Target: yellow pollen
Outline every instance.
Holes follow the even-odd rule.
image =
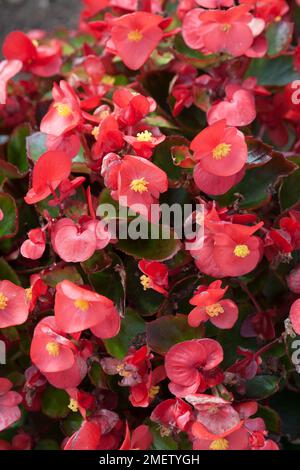
[[[0,310],[4,310],[7,306],[8,302],[8,298],[2,293],[0,293]]]
[[[231,146],[230,144],[222,143],[217,146],[214,149],[212,153],[213,153],[213,158],[217,160],[220,160],[226,157],[227,157],[231,150]]]
[[[91,133],[95,138],[97,141],[99,134],[99,126],[95,126],[97,127],[94,127]]]
[[[240,258],[246,258],[250,253],[250,251],[247,245],[237,245],[234,250],[234,255]]]
[[[274,20],[276,22],[280,22],[282,19],[282,17],[280,16],[276,16]]]
[[[72,112],[71,108],[67,105],[62,103],[56,103],[55,102],[54,107],[59,115],[63,117],[67,117],[70,116]]]
[[[59,355],[60,351],[60,349],[59,344],[58,344],[54,342],[50,342],[46,344],[46,349],[50,356],[57,357]]]
[[[39,45],[38,41],[35,39],[34,40],[33,38],[32,43],[35,47],[38,47]]]
[[[150,182],[146,181],[144,177],[141,178],[132,180],[131,184],[130,185],[130,189],[136,192],[143,193],[148,191],[148,189],[147,187],[149,183]]]
[[[147,130],[146,130],[143,132],[137,133],[137,135],[136,137],[139,142],[150,142],[152,139],[152,133]]]
[[[222,31],[225,32],[226,32],[230,31],[231,27],[231,24],[229,24],[225,23],[222,27]]]
[[[211,305],[206,307],[206,313],[211,317],[215,317],[220,315],[218,314],[224,313],[224,310],[222,306],[218,303]]]
[[[125,366],[122,364],[118,364],[120,365],[117,365],[116,369],[119,375],[123,377],[129,377],[131,376],[131,372],[125,370]]]
[[[26,297],[29,302],[32,300],[32,287],[25,289]]]
[[[76,400],[72,398],[71,397],[68,407],[71,411],[76,412],[77,412],[79,408],[79,404],[78,404],[77,400]]]
[[[152,399],[154,399],[159,392],[160,388],[159,386],[152,386],[149,391],[149,397]]]
[[[84,312],[88,310],[89,306],[89,302],[87,300],[81,299],[77,299],[74,303],[75,307]]]
[[[114,85],[115,79],[115,77],[108,75],[104,75],[102,78],[101,82],[106,85],[112,85],[110,86]]]
[[[212,450],[227,450],[229,446],[229,444],[228,440],[224,439],[225,438],[222,438],[212,441],[209,447]]]
[[[140,278],[141,285],[143,286],[143,290],[145,291],[150,288],[151,282],[149,277],[145,275],[142,275]]]
[[[134,42],[139,42],[143,38],[143,34],[138,30],[137,29],[129,32],[127,36],[128,40]]]

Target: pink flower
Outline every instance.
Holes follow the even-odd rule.
[[[51,105],[49,110],[42,120],[40,128],[41,132],[55,136],[60,136],[76,128],[81,122],[82,118],[79,99],[70,85],[66,81],[62,80],[58,86],[55,82],[52,92],[54,103]]]
[[[292,305],[290,311],[290,318],[294,331],[298,334],[300,334],[300,299],[297,299]]]
[[[91,328],[95,335],[102,338],[109,338],[117,335],[120,328],[120,317],[112,301],[108,298],[79,286],[67,280],[58,283],[56,288],[55,305],[55,316],[57,327],[66,333],[71,333],[80,332],[86,329]]]
[[[71,171],[71,160],[65,153],[57,151],[49,151],[41,155],[35,166],[33,172],[32,183],[32,187],[28,192],[24,199],[27,204],[34,204],[48,197],[60,184],[63,180],[67,179]]]
[[[121,58],[127,67],[133,70],[139,69],[147,60],[162,38],[163,34],[161,29],[157,26],[162,22],[163,18],[157,15],[145,12],[136,12],[118,18],[113,21],[113,26],[111,32],[112,41],[117,53]]]
[[[193,327],[198,327],[203,322],[210,320],[213,325],[222,329],[229,329],[233,327],[237,320],[238,316],[238,307],[233,301],[228,299],[222,300],[228,288],[222,289],[221,286],[221,281],[215,281],[208,286],[209,287],[202,286],[198,289],[194,297],[190,301],[191,304],[197,306],[189,313],[188,320],[189,325]]]
[[[168,190],[168,180],[165,172],[152,163],[142,158],[129,155],[126,155],[122,160],[118,174],[118,186],[117,190],[112,192],[112,197],[122,205],[126,204],[126,206],[148,218],[151,210],[151,204],[157,204],[160,194]]]
[[[20,325],[26,322],[29,312],[29,307],[25,289],[12,283],[12,282],[8,280],[0,281],[0,328],[6,328],[11,326]]]
[[[28,234],[28,239],[21,245],[20,251],[23,257],[28,258],[34,260],[39,259],[43,254],[45,250],[46,245],[45,240],[46,242],[45,233],[39,228],[30,230]]]
[[[0,378],[0,432],[4,430],[10,426],[10,425],[19,420],[21,416],[21,412],[18,406],[22,401],[21,395],[17,392],[11,391],[12,385],[11,381],[6,378]]]
[[[248,153],[244,135],[235,128],[227,127],[224,119],[217,122],[200,132],[193,140],[190,147],[194,152],[194,159],[200,163],[203,170],[217,176],[229,176],[236,175],[244,167],[247,160]]]
[[[168,268],[163,264],[158,262],[152,261],[141,260],[138,266],[143,273],[144,274],[140,277],[140,281],[145,291],[150,288],[166,296],[167,296],[168,280]]]
[[[200,339],[182,342],[172,346],[166,355],[165,360],[165,367],[167,375],[171,382],[169,386],[170,391],[177,397],[185,397],[198,391],[204,391],[208,388],[222,381],[222,375],[216,369],[223,359],[223,349],[217,341],[210,339]]]
[[[2,105],[6,103],[7,93],[7,84],[9,80],[19,73],[22,68],[22,62],[18,60],[5,60],[1,62],[0,63],[0,105]]]

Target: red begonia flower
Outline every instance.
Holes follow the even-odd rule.
[[[216,436],[215,437],[200,438],[196,438],[193,442],[193,450],[223,450],[221,451],[230,450],[249,450],[248,446],[249,442],[248,433],[246,429],[243,427],[229,434],[224,437],[220,437]]]
[[[4,41],[2,50],[5,58],[9,60],[20,60],[23,64],[24,70],[29,71],[36,75],[43,77],[49,77],[58,74],[62,63],[61,54],[61,48],[59,42],[54,40],[48,45],[39,45],[36,40],[31,40],[29,36],[20,31],[13,31],[7,35]]]
[[[120,317],[112,301],[108,298],[79,286],[67,280],[65,280],[57,284],[56,288],[55,305],[55,316],[57,327],[66,333],[71,333],[80,332],[88,328],[97,327],[100,323],[99,333],[102,338],[106,338],[110,337],[109,333],[113,322],[115,325],[116,335],[120,327]]]
[[[55,321],[54,317],[46,317],[38,323],[35,329],[31,345],[30,355],[32,361],[43,373],[64,371],[72,367],[75,361],[75,354],[76,348],[72,342],[64,336],[64,333],[59,330]]]
[[[22,401],[22,397],[18,392],[11,391],[12,385],[11,381],[6,378],[1,377],[0,380],[0,432],[8,427],[15,422],[19,420],[21,416],[21,412],[18,406]]]
[[[71,160],[65,153],[56,151],[49,151],[41,155],[33,170],[32,187],[25,197],[26,204],[34,204],[48,197],[59,185],[59,184],[69,176],[71,171]]]
[[[171,382],[169,386],[171,392],[178,397],[183,397],[195,393],[199,390],[204,392],[214,381],[214,377],[210,376],[211,372],[223,361],[223,349],[217,341],[210,339],[201,339],[196,340],[186,341],[172,346],[166,355],[165,360],[165,366],[167,375]]]
[[[70,85],[66,81],[62,80],[58,86],[55,82],[52,92],[54,102],[52,103],[48,112],[43,118],[40,127],[41,132],[56,136],[60,136],[76,128],[81,122],[82,118],[79,99]]]
[[[193,10],[184,18],[183,25],[183,36],[188,46],[194,49],[203,49],[210,53],[226,52],[237,58],[242,55],[253,45],[254,36],[250,26],[253,16],[249,13],[249,7],[244,4],[239,6],[235,6],[227,10],[214,10],[206,11],[200,8]]]
[[[28,234],[28,239],[21,245],[20,251],[23,257],[28,258],[34,260],[39,259],[43,254],[45,250],[46,243],[45,242],[46,240],[44,231],[39,228],[30,230]]]
[[[22,68],[22,62],[18,60],[5,60],[1,62],[0,63],[0,105],[2,105],[6,103],[7,93],[7,84],[9,80],[19,73]]]
[[[300,266],[298,265],[295,269],[290,272],[290,273],[287,277],[287,282],[289,289],[293,292],[297,294],[300,294]]]
[[[142,158],[129,155],[126,155],[122,160],[118,174],[118,186],[117,190],[112,192],[112,197],[121,204],[133,209],[136,212],[142,214],[145,218],[149,218],[151,206],[153,204],[157,204],[160,194],[168,190],[168,180],[165,172],[152,163]]]
[[[0,328],[6,328],[12,326],[19,325],[23,324],[27,320],[29,312],[29,307],[25,289],[12,283],[12,282],[8,280],[0,281]]]
[[[150,417],[151,420],[161,425],[161,432],[167,435],[174,430],[180,430],[184,431],[187,425],[190,421],[192,417],[192,407],[184,401],[178,398],[174,399],[169,399],[165,400],[156,406],[152,413]]]
[[[197,306],[189,313],[188,320],[189,325],[193,327],[198,327],[203,322],[210,320],[213,325],[222,329],[229,329],[233,327],[238,318],[238,307],[233,301],[228,299],[222,300],[226,292],[227,288],[223,289],[221,287],[221,281],[215,281],[208,286],[209,287],[202,286],[197,291],[195,296],[190,301],[191,304]]]
[[[65,442],[64,446],[64,450],[96,450],[99,441],[101,436],[101,431],[100,427],[97,423],[90,421],[85,420],[81,425],[78,431],[77,431]]]
[[[195,409],[196,419],[192,426],[191,431],[194,436],[198,438],[206,438],[210,437],[215,438],[222,438],[242,427],[243,422],[240,418],[239,414],[233,407],[231,403],[225,400],[220,397],[202,394],[194,394],[186,397],[186,400],[193,405]]]
[[[300,334],[300,299],[297,299],[292,305],[290,311],[290,318],[294,331],[298,334]]]
[[[198,134],[192,142],[190,147],[194,152],[194,159],[200,162],[202,170],[218,176],[231,176],[237,174],[244,166],[247,160],[248,153],[244,135],[235,128],[230,127],[226,127],[226,121],[222,120],[208,127]]]
[[[159,134],[155,135],[154,130],[150,131],[146,129],[146,130],[137,133],[136,136],[124,136],[124,140],[132,146],[137,155],[148,159],[151,158],[154,148],[165,140],[165,136],[163,134]]]
[[[119,450],[147,450],[150,448],[153,441],[153,437],[148,425],[140,425],[133,431],[130,437],[130,431],[127,421],[126,423],[126,431],[124,440]]]
[[[138,265],[139,269],[144,273],[140,278],[141,283],[145,291],[150,288],[166,296],[167,295],[168,281],[168,268],[163,264],[158,262],[152,261],[141,260]]]
[[[96,143],[93,147],[93,151],[92,155],[94,160],[102,158],[106,154],[110,152],[115,152],[121,150],[124,145],[123,133],[119,130],[119,126],[117,121],[114,116],[110,115],[103,119],[99,126],[99,127],[94,128],[93,133],[96,139]]]
[[[217,176],[204,170],[202,167],[201,162],[200,162],[195,166],[193,175],[195,183],[200,190],[207,194],[216,196],[224,194],[237,184],[244,178],[245,172],[245,167],[237,173],[231,176]]]
[[[256,119],[256,109],[254,96],[252,91],[236,86],[226,86],[226,97],[224,100],[214,104],[208,111],[207,116],[208,123],[211,125],[219,121],[224,119],[228,126],[245,126],[250,124]]]
[[[88,227],[86,228],[76,225],[74,221],[70,219],[64,218],[59,220],[53,227],[51,233],[51,240],[53,248],[58,255],[66,262],[81,262],[90,258],[95,253],[97,242],[94,227]]]
[[[157,26],[162,22],[163,18],[157,15],[145,12],[136,12],[118,18],[113,21],[113,26],[111,32],[111,36],[115,49],[127,67],[133,70],[139,69],[147,60],[162,38],[164,32]]]
[[[140,121],[151,112],[155,111],[156,107],[155,101],[150,97],[146,97],[140,94],[138,94],[127,88],[122,87],[116,90],[113,95],[113,102],[115,107],[114,114],[117,118],[120,123],[124,125],[131,126],[135,125]]]

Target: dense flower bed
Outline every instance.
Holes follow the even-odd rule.
[[[60,30],[50,35],[43,31],[11,32],[4,40],[0,65],[0,346],[0,449],[150,449],[273,450],[299,447],[300,337],[300,89],[300,9],[297,1],[273,0],[84,0],[77,32]],[[178,227],[171,217],[167,225],[155,205],[191,207],[190,226],[197,226],[201,237],[178,236]],[[121,236],[125,221],[135,224],[135,234],[142,220],[147,237]],[[155,228],[158,237],[148,236]],[[104,209],[114,208],[113,215]]]

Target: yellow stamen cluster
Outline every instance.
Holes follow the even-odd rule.
[[[95,126],[97,127],[94,127],[91,133],[95,138],[97,141],[99,134],[100,131],[99,126]]]
[[[224,439],[225,438],[221,438],[213,441],[212,442],[209,447],[212,450],[227,450],[229,446],[229,444],[228,440]]]
[[[136,137],[139,142],[150,142],[152,139],[152,133],[150,131],[146,130],[143,132],[137,133],[137,135]]]
[[[134,42],[140,42],[143,37],[143,36],[142,32],[136,29],[129,32],[127,36],[128,40]]]
[[[77,400],[76,400],[72,398],[71,397],[68,407],[71,411],[76,412],[77,412],[79,408],[79,404],[78,404]]]
[[[0,310],[4,310],[7,306],[8,302],[8,298],[2,293],[0,293]]]
[[[46,346],[46,350],[50,356],[55,357],[57,357],[58,356],[60,352],[60,348],[58,343],[54,342],[48,342]]]
[[[26,289],[25,290],[27,301],[31,302],[32,298],[32,287]]]
[[[225,32],[231,31],[230,30],[232,26],[230,25],[232,24],[226,23],[225,23],[222,27],[222,31]]]
[[[152,399],[154,399],[159,392],[160,388],[159,386],[152,386],[149,391],[149,397]]]
[[[125,368],[124,364],[121,364],[117,365],[116,369],[119,375],[123,377],[129,377],[131,376],[131,372],[130,371],[126,371]]]
[[[62,117],[67,117],[71,115],[72,113],[71,107],[66,104],[62,103],[56,103],[55,102],[54,107],[59,115]]]
[[[148,191],[148,187],[149,183],[150,182],[146,181],[144,177],[141,178],[132,180],[132,181],[130,185],[130,189],[141,194]]]
[[[234,250],[234,255],[240,258],[246,258],[250,253],[250,251],[247,245],[237,245]]]
[[[88,310],[89,306],[89,302],[86,300],[82,299],[79,299],[75,300],[74,304],[76,308],[84,312]]]
[[[101,82],[105,85],[109,85],[110,86],[114,85],[115,79],[115,77],[108,75],[104,75],[102,78]]]
[[[213,154],[213,158],[217,160],[221,160],[226,157],[227,157],[231,150],[231,144],[221,143],[215,147],[212,153]]]
[[[145,291],[150,288],[151,284],[151,281],[149,277],[145,275],[142,275],[140,278],[141,285],[143,286],[143,290]]]
[[[206,313],[211,317],[213,317],[220,316],[218,315],[224,313],[224,310],[222,306],[218,303],[211,305],[206,307]]]

